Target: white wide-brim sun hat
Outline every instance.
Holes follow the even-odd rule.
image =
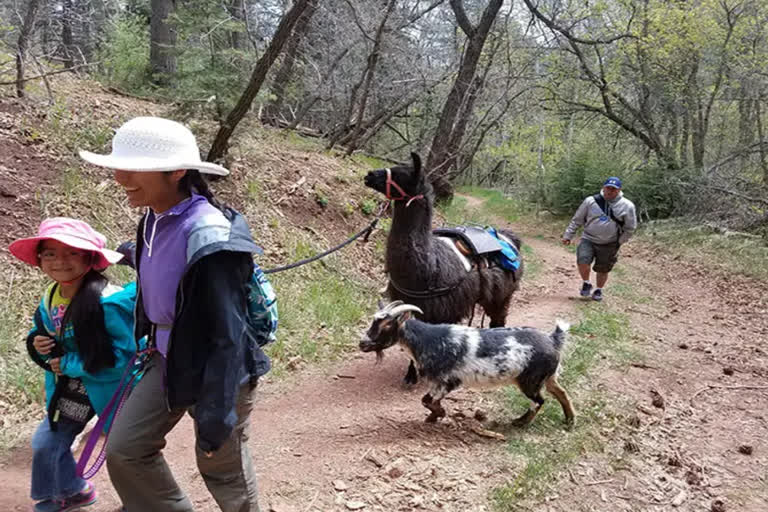
[[[195,137],[190,130],[180,123],[163,118],[151,117],[137,117],[126,122],[117,130],[112,141],[112,151],[108,156],[80,150],[79,156],[91,164],[112,169],[130,171],[169,171],[191,169],[204,173],[226,176],[230,172],[225,168],[216,164],[202,161]]]

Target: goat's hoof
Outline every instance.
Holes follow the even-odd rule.
[[[569,430],[573,430],[575,426],[576,422],[575,417],[570,417],[572,418],[566,418],[565,423],[566,429]]]
[[[434,413],[433,413],[429,415],[425,420],[426,423],[436,423],[440,416]]]
[[[511,422],[511,425],[515,427],[525,427],[529,425],[535,417],[536,413],[530,410],[523,415],[516,419]]]

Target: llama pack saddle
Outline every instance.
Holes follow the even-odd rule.
[[[452,240],[460,252],[466,256],[483,256],[501,251],[502,247],[498,239],[482,228],[473,226],[460,226],[451,228],[440,228],[432,230],[435,236],[447,238]]]
[[[506,269],[512,271],[518,270],[520,263],[519,254],[511,240],[490,227],[484,229],[476,226],[457,226],[459,227],[434,229],[433,234],[440,241],[446,244],[457,256],[468,272],[476,265],[486,268],[493,264],[497,264]]]

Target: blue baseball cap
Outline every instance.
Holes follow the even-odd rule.
[[[617,189],[621,189],[622,188],[622,184],[621,180],[617,177],[610,177],[604,182],[603,186],[612,187]]]

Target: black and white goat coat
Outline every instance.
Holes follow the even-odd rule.
[[[419,312],[416,306],[394,302],[376,313],[372,324],[359,346],[363,352],[376,351],[380,356],[384,349],[399,343],[415,361],[420,376],[428,380],[430,385],[429,391],[422,399],[422,404],[432,412],[426,421],[435,421],[446,414],[439,402],[450,392],[461,386],[476,388],[516,385],[533,403],[531,409],[514,422],[525,425],[533,420],[544,401],[541,392],[544,387],[559,401],[563,409],[567,423],[573,423],[575,414],[567,394],[557,382],[563,348],[568,326],[560,321],[551,333],[528,327],[478,329],[459,325],[443,324],[429,324],[410,317],[410,312]]]

